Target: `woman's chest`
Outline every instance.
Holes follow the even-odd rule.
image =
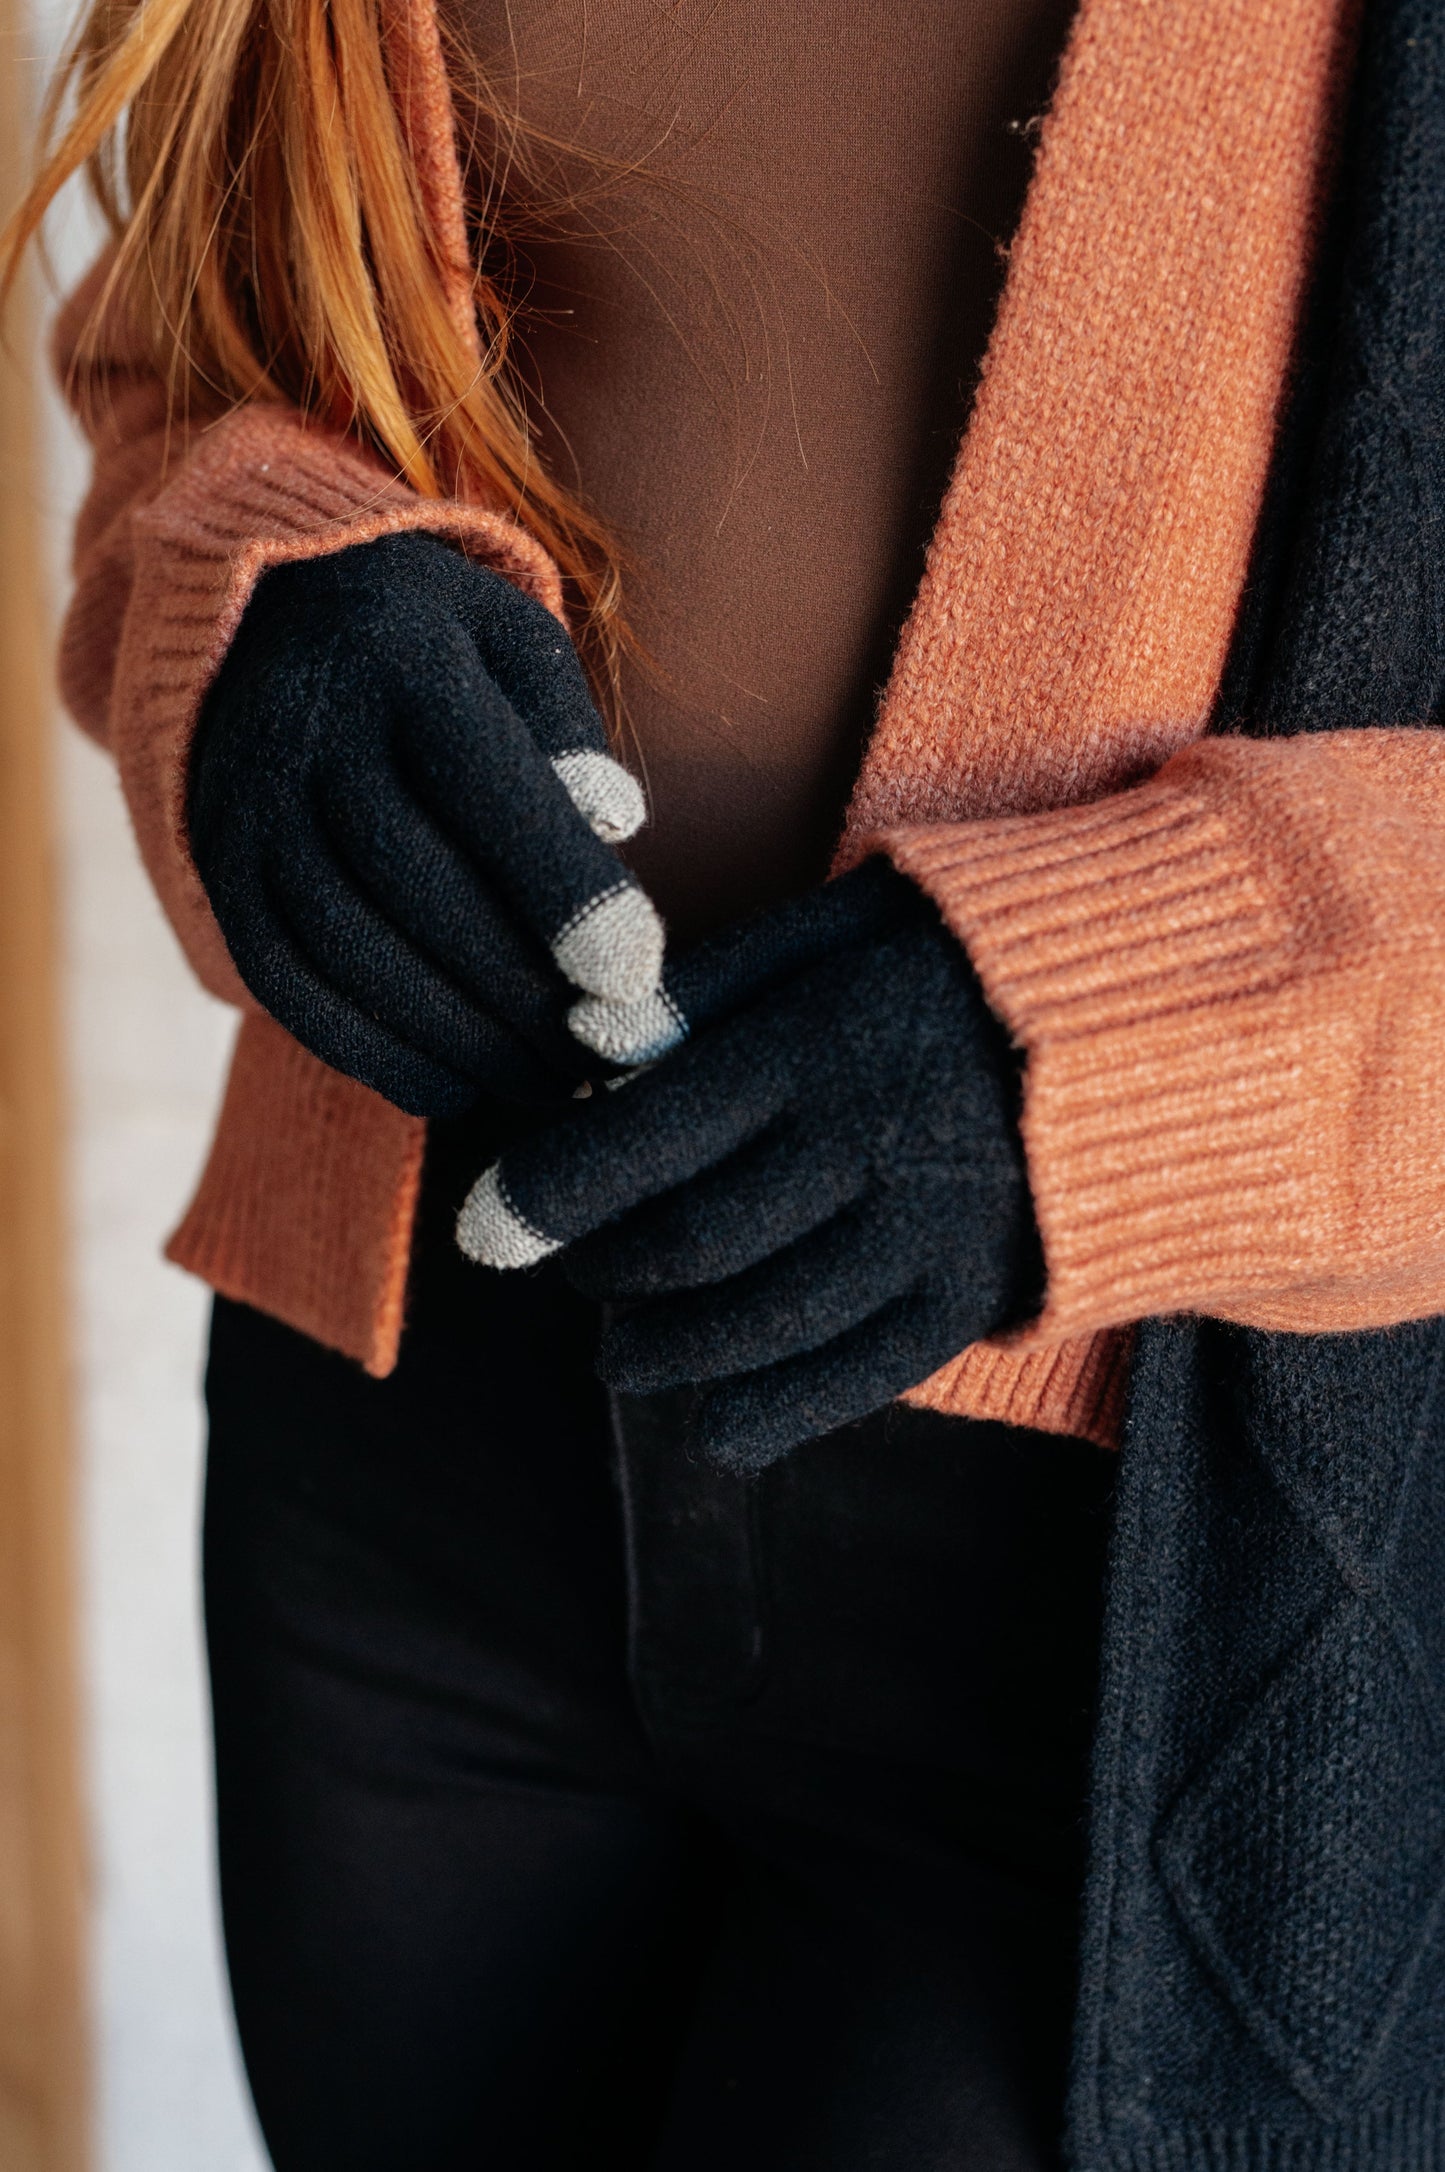
[[[653,794],[654,822],[637,849],[640,869],[686,928],[733,915],[821,875],[967,410],[1030,160],[1022,125],[1045,98],[1072,0],[818,0],[806,7],[733,0],[458,0],[461,33],[497,107],[516,116],[509,175],[498,198],[518,239],[519,355],[543,452],[611,523],[632,556],[631,613],[659,671],[632,675],[625,691]],[[509,162],[504,125],[473,176],[476,205]]]

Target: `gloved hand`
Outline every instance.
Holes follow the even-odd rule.
[[[597,1064],[568,1030],[567,1013],[584,991],[605,1038],[629,1059],[643,1055],[613,1014],[656,1003],[664,937],[656,911],[612,849],[643,822],[642,790],[610,754],[571,641],[546,608],[433,536],[406,533],[273,570],[260,581],[204,706],[191,763],[188,812],[194,860],[238,972],[255,998],[313,1053],[416,1115],[458,1114],[485,1092],[520,1101],[565,1098]]]
[[[489,1266],[519,1266],[567,1246],[566,1271],[583,1290],[625,1310],[604,1330],[599,1368],[610,1383],[636,1396],[699,1383],[698,1438],[703,1451],[736,1467],[759,1468],[796,1443],[872,1411],[919,1382],[972,1341],[1030,1315],[1042,1291],[1042,1265],[1017,1122],[1018,1068],[1005,1031],[989,1011],[966,954],[923,893],[880,860],[705,946],[667,974],[665,993],[687,1042],[622,1090],[598,1097],[509,1151],[473,1187],[457,1224],[461,1249]]]

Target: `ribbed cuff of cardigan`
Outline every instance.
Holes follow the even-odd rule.
[[[972,1345],[901,1399],[908,1404],[952,1416],[1003,1423],[1086,1440],[1108,1450],[1119,1445],[1135,1330],[1128,1327],[1021,1350],[987,1341]]]
[[[176,476],[133,519],[134,581],[116,662],[109,735],[147,869],[194,968],[211,991],[233,1002],[247,1002],[191,858],[185,815],[189,748],[202,701],[261,574],[278,563],[325,555],[401,530],[425,530],[454,539],[562,616],[560,577],[548,555],[506,515],[485,508],[421,498],[357,446],[310,426],[288,410],[257,406],[234,414],[199,437]]]
[[[252,1010],[242,1019],[215,1138],[197,1192],[166,1248],[168,1257],[227,1297],[257,1307],[314,1339],[357,1360],[374,1376],[386,1376],[396,1363],[402,1329],[414,1222],[424,1155],[426,1125],[311,1056],[265,1014]]]
[[[1151,1315],[1190,1310],[1266,1327],[1315,1332],[1381,1325],[1440,1309],[1441,1252],[1413,1103],[1381,1120],[1371,1115],[1395,1077],[1429,1083],[1437,976],[1412,984],[1402,959],[1427,955],[1401,916],[1433,909],[1433,857],[1401,827],[1397,793],[1373,816],[1371,787],[1389,755],[1420,766],[1415,734],[1364,733],[1274,744],[1215,740],[1184,751],[1147,784],[1091,805],[1008,819],[888,831],[873,841],[928,892],[968,950],[992,1005],[1027,1054],[1023,1135],[1049,1280],[1044,1311],[1023,1330],[955,1361],[984,1368],[988,1351],[1013,1362]],[[1398,849],[1404,873],[1395,881],[1386,862]]]

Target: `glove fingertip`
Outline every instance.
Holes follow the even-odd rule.
[[[654,1356],[650,1361],[646,1342],[638,1339],[629,1321],[620,1320],[605,1328],[599,1340],[596,1358],[598,1377],[621,1393],[642,1397],[669,1389],[676,1385],[666,1366],[659,1366]]]
[[[551,943],[554,959],[566,977],[589,994],[623,1003],[639,1001],[655,990],[661,976],[665,942],[663,923],[650,899],[635,883],[625,880],[585,901]]]
[[[639,781],[610,755],[593,749],[576,748],[552,757],[552,767],[581,816],[600,839],[609,844],[624,843],[641,829],[647,820],[646,799]]]
[[[473,1185],[457,1217],[455,1236],[459,1249],[475,1263],[502,1270],[513,1270],[531,1266],[561,1249],[561,1241],[538,1231],[517,1211],[506,1192],[499,1163],[491,1165]]]
[[[702,1394],[691,1427],[697,1450],[708,1463],[739,1476],[756,1475],[782,1459],[794,1444],[792,1437],[761,1421],[752,1397],[732,1384]]]
[[[658,987],[637,1002],[619,1003],[597,996],[582,997],[568,1012],[568,1028],[579,1043],[607,1063],[633,1067],[654,1062],[679,1045],[687,1037],[688,1021],[663,987]]]

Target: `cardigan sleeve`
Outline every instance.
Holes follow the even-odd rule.
[[[259,577],[270,567],[413,528],[447,536],[562,615],[561,579],[546,552],[505,513],[485,506],[422,498],[361,445],[320,428],[284,405],[257,402],[178,427],[170,416],[165,384],[138,357],[137,345],[99,304],[106,269],[104,259],[66,304],[58,322],[54,358],[69,401],[92,447],[92,479],[76,528],[73,595],[62,627],[59,682],[76,721],[114,754],[144,863],[194,970],[214,995],[249,1007],[191,858],[184,819],[189,749],[201,704]]]
[[[1445,732],[1379,729],[1264,740],[1210,738],[1176,754],[1149,782],[1097,802],[1050,813],[888,831],[873,841],[931,894],[972,957],[992,1004],[1026,1053],[1024,1136],[1049,1278],[1044,1312],[1010,1342],[1019,1353],[1164,1313],[1192,1311],[1272,1330],[1323,1332],[1381,1327],[1445,1311]]]

